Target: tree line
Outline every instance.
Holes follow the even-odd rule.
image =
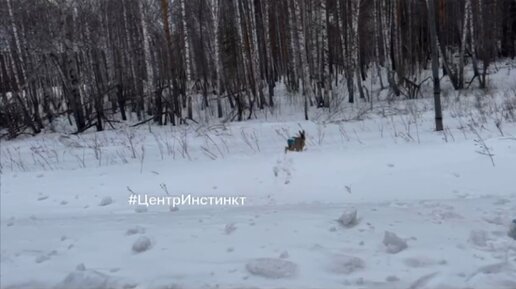
[[[278,84],[284,85],[302,104],[306,120],[309,107],[332,110],[340,107],[343,98],[349,103],[372,100],[371,92],[364,83],[370,77],[376,77],[381,88],[388,89],[395,98],[418,98],[422,71],[431,67],[434,72],[434,85],[439,86],[440,78],[436,70],[442,70],[457,91],[472,85],[486,88],[488,69],[496,59],[516,56],[516,0],[207,0],[0,0],[0,127],[6,128],[10,139],[22,133],[37,134],[47,127],[51,127],[56,119],[64,117],[80,132],[95,126],[98,131],[134,116],[138,124],[153,122],[162,125],[181,125],[217,117],[225,121],[239,121],[251,118],[259,111],[273,107],[286,95],[276,95]],[[474,75],[466,79],[464,69],[467,62],[472,64]],[[440,92],[438,87],[434,89],[436,102]],[[346,89],[336,89],[341,82]]]

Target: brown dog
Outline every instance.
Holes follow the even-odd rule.
[[[296,151],[298,152],[303,150],[305,145],[305,131],[303,130],[304,131],[299,131],[299,136],[292,138],[288,140],[288,145],[289,146],[285,147],[285,153],[288,151]]]

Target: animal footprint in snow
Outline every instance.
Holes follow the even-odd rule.
[[[147,237],[145,236],[141,236],[133,243],[132,250],[135,253],[141,253],[146,251],[150,249],[152,245],[152,244],[151,240]]]
[[[351,187],[349,186],[345,186],[347,192],[350,194],[352,193]]]
[[[46,255],[41,255],[39,256],[35,259],[36,264],[37,263],[41,263],[46,261],[50,259],[50,257]]]
[[[46,261],[50,259],[51,257],[52,256],[57,255],[57,251],[54,250],[46,254],[38,256],[35,260],[36,263],[41,263]]]
[[[108,197],[104,197],[99,203],[99,206],[105,206],[109,205],[114,202],[113,201],[111,197],[107,196]]]
[[[444,260],[436,260],[426,257],[422,256],[420,257],[412,257],[404,259],[403,263],[407,266],[413,268],[421,268],[438,265],[446,265],[448,261]]]
[[[338,274],[342,274],[347,275],[363,269],[365,268],[365,261],[357,257],[344,255],[336,255],[332,257],[332,258],[330,263],[327,268],[330,272]]]
[[[396,282],[400,280],[397,276],[391,275],[389,276],[387,276],[385,280],[388,282]]]
[[[408,248],[407,242],[399,237],[394,233],[387,231],[385,231],[385,233],[383,243],[385,246],[388,253],[395,254],[400,252]]]
[[[289,184],[292,174],[292,159],[288,159],[284,161],[278,160],[276,166],[273,167],[273,172],[275,176],[275,177],[279,177],[280,175],[284,175],[284,184]]]
[[[289,254],[288,251],[284,251],[280,254],[279,258],[282,259],[284,259],[289,258]]]
[[[477,247],[487,247],[489,239],[488,234],[489,233],[483,230],[474,230],[470,232],[470,236],[468,240],[471,243]]]
[[[139,205],[135,207],[135,212],[138,213],[144,213],[148,211],[148,210],[147,206],[143,205]]]
[[[279,177],[278,176],[280,169],[276,166],[273,167],[273,172],[275,177]]]
[[[130,228],[126,231],[126,235],[131,236],[129,235],[144,234],[145,232],[145,228],[138,226],[134,226],[136,227]]]
[[[271,258],[258,258],[249,261],[246,265],[246,268],[249,273],[256,276],[260,276],[265,278],[272,279],[289,278],[295,276],[297,272],[297,264],[286,260]]]
[[[230,223],[232,224],[227,224],[225,227],[225,234],[229,235],[230,234],[236,230],[237,228],[234,223]]]

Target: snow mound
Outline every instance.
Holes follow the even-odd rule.
[[[100,201],[99,206],[105,206],[109,205],[113,203],[113,201],[111,197],[107,196],[108,197],[105,197]]]
[[[354,208],[350,208],[346,209],[338,220],[338,222],[344,226],[349,228],[354,226],[357,224],[358,224],[357,214],[357,210]]]
[[[140,236],[134,243],[132,247],[132,251],[136,253],[140,253],[146,251],[151,248],[152,243],[150,239],[148,237],[144,236]]]
[[[345,274],[347,275],[363,269],[365,268],[365,261],[357,257],[345,255],[335,255],[332,259],[331,263],[329,267],[329,271],[339,274]]]
[[[407,242],[399,237],[394,233],[393,232],[385,231],[384,240],[383,238],[383,243],[386,247],[387,252],[393,254],[395,254],[400,252],[408,248]]]
[[[247,271],[254,275],[262,276],[263,277],[272,279],[287,278],[291,277],[295,275],[297,271],[297,266],[295,263],[285,260],[273,258],[259,258],[251,260],[247,263],[246,267]]]

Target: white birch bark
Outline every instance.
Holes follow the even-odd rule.
[[[310,76],[310,72],[306,49],[305,34],[304,20],[302,14],[302,9],[299,4],[297,0],[293,0],[294,6],[295,16],[297,20],[297,32],[299,43],[299,50],[301,58],[301,63],[303,75],[303,91],[304,101],[305,115],[305,119],[308,120],[308,99],[311,99],[312,95],[312,89]]]
[[[361,77],[359,67],[359,42],[358,25],[360,13],[360,0],[352,0],[351,5],[351,11],[352,17],[350,30],[351,54],[351,68],[350,70],[354,72],[356,77],[356,81],[358,90],[361,91]]]
[[[383,42],[383,55],[387,72],[387,76],[389,84],[394,91],[397,96],[399,93],[395,78],[395,73],[393,70],[393,65],[392,60],[390,55],[391,47],[391,30],[392,20],[390,19],[391,11],[387,9],[388,1],[379,1],[382,3],[381,8],[379,12],[381,17],[382,34]]]
[[[380,82],[381,89],[385,88],[384,87],[379,62],[380,64],[380,52],[379,48],[381,39],[380,40],[379,29],[381,29],[381,26],[377,25],[379,24],[378,17],[378,1],[383,1],[381,0],[374,0],[373,7],[374,30],[375,44],[375,52],[376,60],[375,64],[377,71],[378,78]]]
[[[471,7],[471,0],[465,0],[464,13],[461,42],[461,45],[459,59],[459,73],[458,73],[460,89],[464,87],[464,59],[465,53],[469,22],[471,21],[470,17]]]
[[[298,56],[299,55],[298,50],[299,46],[297,44],[297,35],[296,31],[297,27],[296,22],[295,12],[291,5],[289,3],[288,7],[289,11],[289,24],[290,42],[291,48],[290,50],[291,54],[292,72],[292,76],[294,79],[296,83],[295,87],[297,88],[299,83],[297,70],[299,69]]]
[[[152,57],[150,49],[150,39],[148,31],[146,15],[144,12],[143,1],[138,2],[139,7],[140,17],[142,29],[143,46],[144,52],[144,60],[147,78],[145,89],[145,93],[151,97],[154,87],[154,73],[152,65]]]
[[[244,86],[247,86],[248,80],[248,72],[247,74],[248,60],[247,51],[245,47],[244,46],[244,41],[241,23],[240,11],[239,6],[239,0],[234,0],[235,16],[236,27],[239,40],[238,47],[239,45],[239,50],[242,51],[243,73],[244,82]]]
[[[132,46],[131,43],[130,39],[131,35],[129,31],[128,23],[129,23],[127,12],[126,4],[126,0],[122,0],[122,11],[124,30],[125,44],[127,48],[125,49],[130,50]],[[133,89],[136,89],[137,86],[135,74],[135,71],[132,58],[131,57],[128,53],[124,53],[124,57],[126,60],[127,64],[129,67]],[[133,114],[129,114],[129,119],[131,119]]]
[[[329,105],[329,97],[331,94],[331,85],[329,67],[329,54],[328,35],[327,31],[328,31],[327,21],[326,0],[320,0],[321,20],[321,28],[322,48],[321,55],[323,79],[324,90],[324,94],[323,105],[327,108]]]
[[[11,27],[15,43],[17,55],[17,60],[20,65],[20,72],[23,80],[25,80],[25,70],[23,66],[22,52],[21,48],[20,39],[18,33],[17,27],[15,22],[11,3],[11,0],[6,0],[7,2],[9,17],[10,17]],[[21,89],[20,84],[18,79],[18,89]],[[16,68],[15,64],[13,66]]]
[[[264,1],[262,8],[263,10],[264,20],[263,18],[265,30],[264,32],[265,36],[266,67],[267,73],[268,80],[267,78],[269,89],[269,105],[273,107],[273,101],[274,65],[274,60],[272,54],[272,50],[271,35],[269,19],[270,18],[269,13],[269,5],[270,5],[269,1]]]
[[[185,49],[184,53],[185,63],[185,69],[187,84],[189,84],[191,80],[191,76],[190,57],[189,36],[187,27],[186,14],[185,4],[185,0],[180,0],[181,11],[182,21],[183,33],[183,37]]]
[[[261,108],[264,104],[264,102],[260,72],[260,60],[259,56],[257,34],[256,27],[255,10],[253,0],[248,0],[248,2],[250,13],[250,27],[252,39],[251,40],[251,46],[252,68],[254,80],[254,89],[256,93],[256,97],[258,101]]]
[[[216,96],[217,104],[217,113],[219,118],[223,117],[221,98],[221,61],[219,47],[219,41],[218,37],[219,31],[219,15],[220,7],[219,0],[211,0],[211,13],[214,32],[213,34],[214,52],[215,77],[216,90],[217,98]]]

